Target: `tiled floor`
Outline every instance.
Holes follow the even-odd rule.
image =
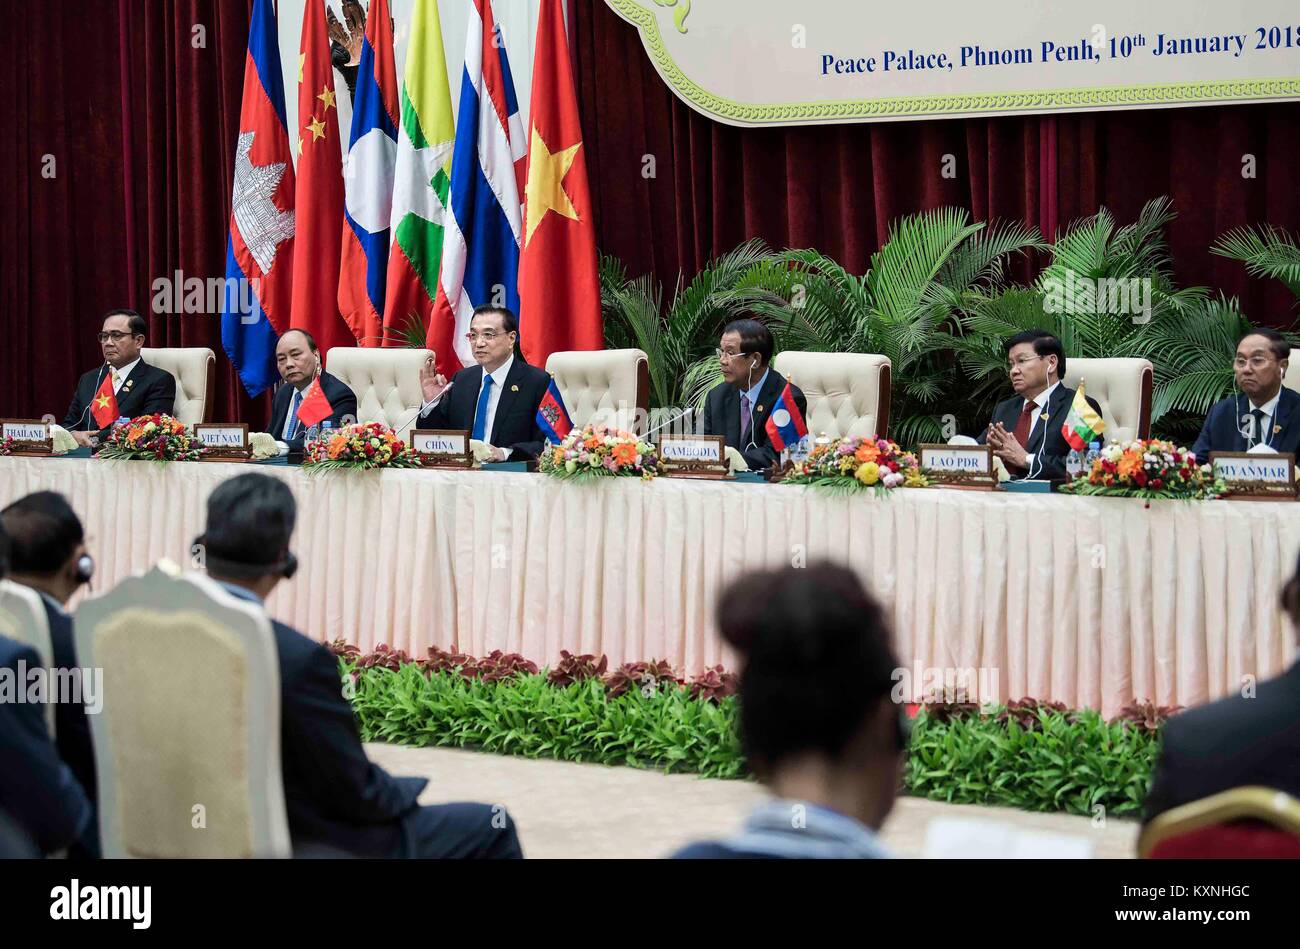
[[[427,776],[431,781],[422,798],[423,803],[470,800],[505,805],[515,818],[526,855],[539,858],[664,857],[689,841],[726,836],[765,793],[752,782],[712,780],[619,767],[527,759],[469,751],[370,744],[366,747],[373,760],[395,774]],[[899,856],[921,856],[928,824],[937,817],[977,817],[1010,823],[1018,828],[1084,837],[1092,843],[1096,857],[1133,857],[1138,827],[1136,822],[1111,819],[1099,828],[1088,818],[1057,814],[1036,814],[1010,809],[955,805],[901,797],[883,829],[883,841]]]

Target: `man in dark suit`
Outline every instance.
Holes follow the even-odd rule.
[[[1257,683],[1252,694],[1243,693],[1173,715],[1163,726],[1160,749],[1143,812],[1144,822],[1167,810],[1233,788],[1252,785],[1278,789],[1300,799],[1300,659],[1278,677]],[[1282,593],[1282,608],[1289,614],[1294,628],[1300,630],[1300,562]]]
[[[771,331],[762,323],[753,319],[738,319],[724,327],[717,353],[725,381],[712,389],[706,397],[702,425],[703,434],[723,436],[727,445],[739,451],[752,471],[760,471],[772,467],[778,457],[766,430],[766,423],[773,407],[786,385],[786,379],[769,365],[775,348]],[[792,385],[792,391],[800,412],[806,419],[807,401],[801,390]]]
[[[11,539],[9,580],[39,592],[45,609],[52,650],[53,666],[61,670],[78,670],[71,617],[64,606],[79,587],[91,580],[94,564],[85,545],[83,525],[65,498],[56,492],[44,491],[27,495],[0,511],[0,524]],[[67,764],[93,804],[98,793],[91,735],[83,702],[60,702],[55,707],[56,740],[60,755]]]
[[[112,379],[119,417],[132,418],[143,415],[174,412],[176,385],[174,377],[166,371],[145,363],[139,355],[146,338],[147,324],[139,314],[129,309],[111,310],[104,318],[99,337],[105,364],[85,374],[80,378],[62,427],[70,432],[79,445],[91,446],[107,437],[112,425],[101,426],[95,422],[93,401],[106,376]]]
[[[992,422],[978,438],[979,443],[992,445],[995,456],[1001,459],[1014,479],[1062,480],[1067,478],[1066,461],[1072,448],[1061,433],[1076,392],[1061,383],[1066,367],[1066,358],[1060,339],[1043,330],[1029,330],[1011,337],[1003,345],[1008,361],[1010,379],[1016,395],[999,403],[994,410]],[[1101,416],[1100,404],[1087,396],[1088,404]]]
[[[360,857],[522,857],[514,825],[504,808],[480,804],[418,805],[417,800],[427,781],[419,777],[394,778],[367,759],[352,709],[343,696],[338,661],[324,646],[281,623],[272,621],[279,665],[282,775],[290,833],[295,853],[341,852]],[[206,532],[196,541],[203,546],[208,574],[236,596],[260,606],[279,582],[292,577],[298,564],[289,547],[296,516],[294,497],[283,481],[252,472],[224,482],[208,498]]]
[[[1300,453],[1300,394],[1282,385],[1288,364],[1290,344],[1279,332],[1268,328],[1250,330],[1239,342],[1233,366],[1236,387],[1241,391],[1219,401],[1211,409],[1193,448],[1199,462],[1207,463],[1211,451],[1247,451],[1257,447],[1267,447],[1281,453]]]
[[[0,701],[0,812],[44,854],[48,855],[73,845],[93,826],[93,809],[77,779],[61,759],[47,729],[44,708],[40,702]],[[8,680],[8,691],[27,688],[29,671],[43,666],[35,649],[0,635],[0,681]],[[7,573],[9,542],[4,530],[0,526],[0,579]]]
[[[358,404],[355,393],[338,378],[324,371],[316,342],[309,332],[292,327],[280,337],[276,347],[277,368],[285,384],[279,387],[274,397],[268,433],[294,451],[302,451],[307,427],[297,418],[297,411],[313,380],[319,378],[320,386],[332,409],[329,419],[335,428],[357,421]]]
[[[420,371],[419,380],[424,400],[417,426],[422,429],[468,430],[473,438],[493,447],[493,461],[533,459],[539,455],[547,439],[536,422],[538,409],[551,381],[548,373],[525,363],[516,353],[518,323],[516,315],[507,308],[483,304],[474,310],[467,339],[476,365],[463,368],[449,382],[436,369],[436,354],[430,356]]]

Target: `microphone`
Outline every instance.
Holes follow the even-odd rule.
[[[677,415],[655,427],[648,432],[644,438],[648,441],[656,434],[673,423],[693,413],[694,408],[687,408]]]
[[[410,415],[400,425],[392,427],[395,432],[399,432],[420,415],[423,411],[423,403],[417,407],[414,413]],[[435,404],[446,396],[453,386],[454,382],[448,382],[440,394],[433,400]]]

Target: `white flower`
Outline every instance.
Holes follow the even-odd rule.
[[[577,465],[575,459],[569,459],[565,462],[564,466],[567,473],[571,473],[575,472]]]

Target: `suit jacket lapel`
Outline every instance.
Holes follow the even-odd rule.
[[[1279,400],[1272,423],[1272,431],[1264,433],[1269,446],[1287,444],[1287,438],[1296,402],[1300,400],[1300,396],[1284,386],[1280,390]]]
[[[497,403],[492,429],[489,440],[492,445],[498,446],[498,438],[503,422],[518,396],[519,382],[523,374],[523,364],[520,358],[516,356],[508,373]]]
[[[1059,385],[1049,399],[1047,405],[1041,413],[1029,439],[1029,444],[1025,446],[1026,451],[1033,455],[1043,448],[1051,424],[1059,424],[1058,413],[1063,402],[1066,397],[1066,390],[1063,385]]]
[[[725,384],[720,401],[720,411],[722,415],[722,432],[726,444],[736,448],[740,447],[739,391],[732,386]]]

